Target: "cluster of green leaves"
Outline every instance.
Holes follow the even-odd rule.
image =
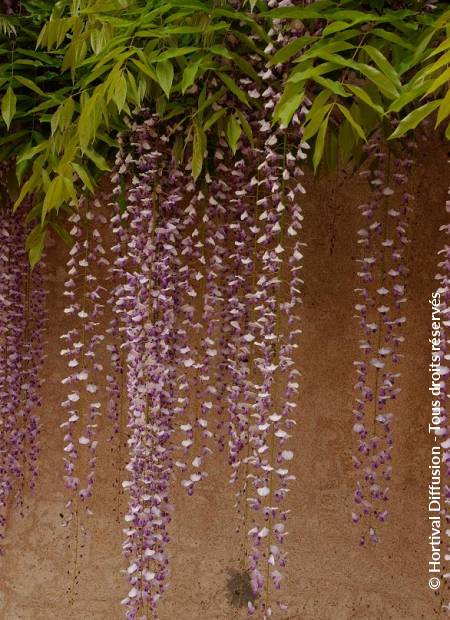
[[[149,107],[172,130],[172,148],[178,160],[190,161],[194,179],[204,170],[208,147],[223,135],[235,153],[243,135],[252,143],[251,115],[261,104],[246,91],[249,80],[261,90],[266,87],[256,69],[269,65],[283,68],[284,83],[271,81],[272,89],[283,93],[273,113],[273,122],[287,126],[306,97],[313,101],[304,121],[304,138],[313,144],[311,163],[316,170],[324,162],[332,169],[339,161],[358,160],[371,133],[381,128],[388,137],[399,138],[437,110],[437,126],[450,115],[450,57],[449,28],[450,12],[443,3],[432,12],[421,10],[418,2],[408,4],[414,8],[398,8],[397,3],[374,0],[367,2],[320,0],[310,5],[268,9],[263,0],[249,0],[232,5],[224,0],[61,0],[55,3],[42,0],[23,0],[20,15],[0,17],[0,109],[5,131],[0,140],[0,161],[15,161],[15,173],[10,176],[8,188],[16,208],[25,200],[33,200],[29,218],[35,225],[28,242],[32,262],[38,261],[48,226],[66,238],[60,215],[74,208],[82,192],[93,192],[98,178],[109,168],[117,146],[115,138],[118,131],[126,131],[136,110]],[[264,50],[270,39],[267,33],[274,24],[285,31],[291,42],[268,56]]]
[[[400,138],[439,108],[436,127],[450,116],[450,95],[448,87],[450,75],[450,41],[449,37],[450,11],[437,7],[436,13],[418,12],[408,9],[390,9],[384,7],[382,11],[362,11],[357,8],[360,3],[346,2],[332,4],[327,2],[324,12],[327,19],[320,36],[303,36],[297,38],[281,49],[270,59],[270,64],[289,63],[290,70],[282,96],[275,111],[275,119],[287,125],[306,94],[314,100],[304,123],[304,138],[308,141],[314,140],[312,163],[316,170],[322,161],[332,169],[339,161],[344,163],[351,159],[358,161],[362,154],[362,146],[372,132],[381,128],[389,139]],[[271,16],[292,20],[319,19],[323,3],[319,2],[307,7],[293,7],[273,10]],[[445,134],[450,138],[450,122]]]
[[[186,149],[192,161],[193,176],[198,177],[203,167],[207,132],[225,132],[233,151],[243,130],[250,138],[250,128],[239,108],[251,106],[248,96],[239,85],[236,75],[259,79],[247,56],[264,54],[255,42],[267,40],[266,34],[246,8],[238,11],[220,3],[195,0],[73,0],[54,3],[45,2],[23,2],[23,15],[5,19],[0,69],[1,114],[8,133],[0,140],[0,158],[5,161],[15,157],[17,181],[11,189],[17,208],[26,197],[33,196],[32,218],[38,216],[33,239],[39,238],[39,248],[48,225],[55,226],[59,212],[76,203],[81,191],[93,191],[98,176],[109,169],[110,156],[117,147],[114,137],[118,131],[125,130],[134,110],[151,106],[163,120],[174,123],[174,151],[181,160]]]

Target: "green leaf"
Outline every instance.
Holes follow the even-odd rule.
[[[172,152],[173,157],[177,163],[181,163],[183,159],[184,152],[184,148],[185,146],[183,137],[181,134],[177,134],[173,145]]]
[[[395,99],[399,96],[399,92],[393,83],[380,71],[374,67],[360,62],[356,62],[349,58],[345,58],[337,54],[326,53],[321,52],[320,57],[330,62],[335,63],[343,67],[350,68],[368,78],[371,82],[375,84],[380,91],[389,99]]]
[[[393,139],[401,137],[409,131],[409,130],[414,129],[429,115],[440,105],[440,100],[427,103],[414,110],[401,120],[394,132],[389,137],[389,139]]]
[[[345,121],[340,124],[338,136],[338,140],[339,150],[344,164],[348,162],[352,154],[355,143],[355,134],[349,122]]]
[[[241,126],[250,144],[253,145],[253,133],[251,127],[243,113],[239,110],[237,108],[236,112],[241,124]]]
[[[232,54],[232,58],[235,64],[242,72],[242,73],[247,75],[257,82],[261,81],[260,77],[253,67],[250,62],[246,61],[244,57],[239,54]]]
[[[199,106],[197,112],[199,114],[217,102],[223,97],[226,92],[225,86],[221,88],[205,100],[199,97]]]
[[[85,149],[85,153],[88,158],[94,163],[99,170],[104,171],[110,171],[111,169],[104,157],[95,151],[90,149]]]
[[[198,51],[199,47],[182,47],[178,48],[172,49],[166,51],[162,53],[154,59],[154,62],[162,62],[172,58],[184,56],[193,52]]]
[[[343,51],[353,50],[355,46],[345,41],[329,41],[325,42],[320,40],[312,46],[310,50],[300,56],[295,62],[302,63],[309,59],[318,57],[326,59],[324,55],[333,55]]]
[[[359,71],[375,84],[387,98],[391,99],[395,99],[399,96],[399,92],[393,82],[388,78],[380,71],[369,65],[362,63],[354,63],[358,66]]]
[[[75,105],[73,100],[70,96],[66,101],[59,106],[53,115],[51,119],[51,130],[52,136],[58,128],[63,132],[69,126],[73,116]]]
[[[234,155],[237,150],[237,145],[242,132],[241,126],[239,122],[235,116],[230,116],[228,120],[226,133],[228,142]]]
[[[127,94],[127,82],[122,70],[115,81],[114,86],[114,91],[112,97],[118,109],[119,113],[122,111],[125,105]]]
[[[433,63],[429,65],[425,68],[424,75],[427,76],[431,75],[445,65],[450,64],[450,50],[449,50]]]
[[[94,188],[92,182],[88,173],[86,169],[78,163],[72,162],[71,165],[74,171],[78,176],[83,183],[86,188],[92,193],[94,192]]]
[[[222,45],[215,45],[210,48],[209,47],[209,52],[215,55],[218,55],[228,59],[232,59],[232,54],[227,48]]]
[[[438,113],[435,127],[438,127],[450,114],[450,90],[448,90],[445,96],[442,100],[440,104]]]
[[[275,122],[279,120],[284,127],[288,126],[293,116],[300,106],[304,98],[304,92],[298,92],[298,88],[295,92],[290,92],[290,89],[286,89],[275,108],[273,117]]]
[[[394,100],[388,109],[388,112],[399,112],[401,109],[414,100],[424,94],[428,86],[429,82],[426,82],[410,89],[402,93],[399,97]]]
[[[199,63],[194,63],[196,64],[189,65],[184,69],[183,74],[181,88],[183,94],[194,84],[196,76],[198,72],[199,67]]]
[[[375,35],[378,37],[388,41],[409,50],[413,49],[413,46],[406,40],[402,37],[394,33],[381,28],[375,28],[371,30],[371,35]]]
[[[426,93],[426,95],[428,95],[432,93],[442,86],[444,84],[450,80],[450,67],[448,67],[437,79],[433,81],[432,85],[429,88]]]
[[[14,78],[16,80],[23,85],[37,94],[45,98],[47,97],[46,93],[40,88],[38,87],[36,83],[29,79],[25,77],[19,75],[15,75]]]
[[[313,78],[315,82],[328,89],[335,94],[342,97],[348,97],[349,95],[341,83],[321,76],[318,76]]]
[[[44,199],[42,211],[42,220],[43,222],[48,212],[59,207],[64,202],[67,197],[67,190],[65,184],[65,178],[59,175],[53,178],[47,191]]]
[[[148,77],[149,78],[156,82],[158,81],[156,74],[152,68],[148,66],[144,63],[139,60],[133,58],[132,61],[135,65],[140,71],[142,73]]]
[[[39,224],[29,233],[26,242],[26,249],[28,250],[29,260],[32,269],[39,261],[41,259],[44,248],[45,243],[46,229]]]
[[[356,85],[350,84],[345,84],[345,87],[353,93],[353,94],[367,105],[376,111],[379,115],[383,115],[383,107],[375,103],[367,92],[362,88]]]
[[[206,147],[206,135],[203,129],[199,124],[195,123],[193,127],[194,131],[193,140],[192,169],[192,174],[195,181],[198,178],[202,170]]]
[[[314,67],[309,67],[305,69],[302,65],[293,70],[288,79],[288,83],[296,83],[303,82],[309,79],[313,79],[318,76],[322,75],[328,72],[335,70],[339,66],[335,64],[328,62],[324,62]]]
[[[316,109],[312,114],[311,110],[307,117],[304,131],[303,136],[303,140],[307,141],[316,134],[320,127],[325,116],[332,108],[332,104],[327,104],[322,107]]]
[[[67,230],[56,222],[50,222],[49,224],[51,228],[55,230],[55,231],[58,235],[69,248],[73,246],[75,241],[74,239]]]
[[[13,206],[13,212],[15,212],[28,194],[32,194],[39,184],[38,175],[34,173],[22,186],[19,196],[15,202]]]
[[[315,116],[316,112],[325,105],[331,96],[331,92],[325,89],[324,89],[316,96],[309,111],[308,115],[306,120]]]
[[[326,135],[327,130],[328,126],[328,115],[323,121],[320,126],[316,141],[315,146],[313,157],[313,163],[314,171],[316,171],[319,165],[323,155]]]
[[[353,21],[349,23],[344,21],[336,20],[338,21],[331,22],[323,31],[323,36],[325,37],[336,32],[340,32],[346,29],[350,28],[358,22]]]
[[[356,122],[349,110],[345,106],[338,104],[339,109],[347,120],[358,135],[363,141],[366,141],[365,133],[360,124]]]
[[[17,99],[11,86],[8,86],[7,92],[3,95],[1,103],[1,110],[2,116],[9,131],[10,124],[16,112],[16,105]]]
[[[204,130],[206,131],[216,123],[226,112],[225,108],[221,108],[217,110],[205,121],[204,126]]]
[[[27,160],[32,159],[38,154],[44,150],[48,145],[48,141],[44,140],[39,144],[33,147],[27,148],[21,152],[17,159],[17,164],[21,163]]]
[[[217,72],[217,74],[223,82],[234,95],[243,103],[249,107],[249,102],[246,94],[236,83],[230,76],[226,74],[221,72]]]
[[[439,46],[432,50],[428,56],[426,57],[427,61],[428,59],[449,49],[450,47],[450,37],[447,37]]]
[[[279,50],[273,55],[269,62],[269,65],[272,66],[277,64],[284,63],[290,58],[302,50],[310,43],[316,41],[318,37],[306,36],[302,36],[295,39]]]
[[[327,169],[333,172],[336,168],[338,160],[338,143],[336,133],[329,131],[326,141],[325,152],[325,156],[324,158]]]
[[[166,96],[168,100],[169,99],[173,81],[174,75],[174,69],[172,63],[168,60],[163,60],[156,65],[156,74],[158,82]]]
[[[78,132],[81,149],[84,151],[95,137],[101,118],[102,111],[106,109],[106,105],[100,94],[99,90],[93,93],[91,97],[87,100],[82,109],[78,122]]]
[[[401,88],[400,78],[392,65],[380,51],[374,47],[369,45],[365,45],[362,49],[364,50],[379,68],[386,77],[388,79],[394,84],[397,89]]]

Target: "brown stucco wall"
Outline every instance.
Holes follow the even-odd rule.
[[[309,184],[309,192],[304,198],[305,240],[303,331],[296,359],[303,375],[295,440],[296,457],[293,469],[298,478],[286,502],[293,513],[289,521],[287,582],[284,586],[291,620],[413,620],[437,618],[438,597],[429,590],[427,582],[428,542],[427,493],[431,441],[426,429],[430,408],[428,381],[430,311],[428,299],[435,286],[436,254],[443,241],[437,229],[445,221],[444,202],[449,182],[445,149],[436,144],[421,145],[412,181],[416,198],[416,215],[412,227],[409,292],[401,394],[396,405],[394,467],[389,522],[382,530],[382,543],[376,548],[359,549],[350,517],[354,474],[350,459],[353,448],[351,408],[358,334],[353,308],[355,235],[360,223],[356,207],[368,190],[358,177],[347,179],[341,173],[338,184],[328,178]],[[62,318],[65,251],[60,245],[49,248],[50,289],[49,304],[50,316],[44,390],[41,473],[35,497],[27,497],[24,519],[13,513],[0,567],[0,619],[5,620],[115,620],[124,616],[118,603],[128,589],[120,570],[125,566],[121,558],[122,522],[117,510],[125,507],[115,485],[117,455],[105,442],[100,450],[94,515],[83,545],[78,584],[71,594],[73,567],[73,543],[59,516],[66,497],[62,484],[61,387],[65,366],[59,355]],[[228,488],[226,457],[221,455],[193,498],[188,498],[178,485],[174,485],[175,511],[170,549],[172,565],[171,586],[160,608],[161,620],[235,620],[247,615],[231,603],[230,575],[239,570],[239,545],[242,538],[234,533],[233,489]]]

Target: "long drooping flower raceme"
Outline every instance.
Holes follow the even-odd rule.
[[[369,540],[374,543],[378,542],[378,525],[386,520],[388,513],[386,508],[389,492],[387,482],[391,479],[393,402],[400,391],[397,385],[400,374],[396,368],[401,357],[399,349],[403,341],[402,328],[406,320],[404,310],[407,269],[405,265],[405,255],[408,243],[407,230],[411,209],[411,194],[400,187],[407,182],[407,174],[412,162],[408,157],[396,158],[393,154],[383,151],[377,139],[368,146],[374,167],[362,174],[369,179],[371,192],[368,202],[359,207],[365,226],[358,231],[358,242],[362,249],[358,264],[358,274],[361,284],[356,290],[359,300],[355,307],[361,331],[360,349],[363,355],[355,363],[357,375],[353,430],[357,437],[357,451],[353,458],[354,467],[360,472],[354,496],[356,508],[352,515],[353,522],[364,524],[359,544],[364,545]]]
[[[103,366],[97,359],[97,353],[105,338],[101,321],[104,313],[105,297],[105,290],[98,280],[98,272],[108,268],[109,262],[105,256],[100,230],[105,221],[99,202],[95,200],[92,205],[84,204],[69,218],[72,228],[70,232],[74,240],[67,265],[68,273],[64,293],[68,301],[64,311],[71,320],[73,327],[61,336],[64,347],[60,354],[66,359],[69,373],[61,382],[68,388],[67,398],[61,403],[68,417],[60,426],[64,431],[64,463],[66,487],[72,492],[66,507],[69,511],[68,522],[76,513],[77,517],[82,504],[90,514],[89,501],[93,490],[96,466],[97,430],[101,413],[101,404],[98,394]]]
[[[22,211],[12,215],[8,207],[0,212],[0,232],[2,243],[0,258],[0,340],[1,352],[0,379],[0,530],[3,537],[7,511],[12,499],[18,507],[23,505],[23,496],[26,485],[34,490],[38,469],[38,443],[40,424],[37,410],[41,404],[40,391],[42,380],[39,373],[44,359],[43,342],[46,318],[45,302],[46,294],[43,262],[32,270],[29,264],[25,246],[25,240],[28,232]]]
[[[270,617],[273,612],[270,596],[271,589],[280,587],[285,559],[281,546],[286,535],[285,525],[287,513],[281,506],[288,491],[288,484],[291,479],[288,462],[293,458],[293,452],[285,446],[290,437],[290,431],[297,422],[292,418],[295,407],[292,397],[298,390],[297,374],[292,357],[295,347],[297,310],[300,299],[300,264],[302,257],[298,236],[303,218],[299,199],[304,190],[300,180],[302,172],[295,162],[303,156],[303,146],[295,147],[294,152],[287,148],[283,137],[267,130],[262,162],[257,173],[258,194],[255,222],[255,244],[258,249],[255,287],[247,297],[247,303],[252,303],[255,311],[249,325],[254,361],[254,406],[249,434],[251,451],[247,460],[252,493],[246,498],[254,516],[250,531],[250,563],[254,591],[262,597],[261,607],[264,617]],[[249,603],[249,611],[254,612],[254,603]],[[260,126],[264,136],[265,122]],[[281,150],[276,148],[281,137]],[[280,608],[284,609],[285,605],[279,601]]]
[[[118,174],[126,176],[126,172],[135,171],[126,199],[127,207],[117,228],[127,227],[127,261],[116,259],[116,268],[123,281],[116,296],[115,309],[120,319],[126,353],[129,439],[130,459],[126,468],[130,478],[122,482],[129,495],[129,506],[126,518],[124,553],[129,562],[127,573],[130,589],[123,603],[126,607],[128,620],[155,616],[158,601],[167,585],[168,561],[166,548],[169,538],[167,527],[170,521],[169,485],[173,475],[175,418],[178,412],[177,397],[185,391],[183,372],[179,372],[177,354],[181,352],[181,366],[186,369],[185,335],[177,320],[191,314],[181,302],[184,292],[191,290],[180,261],[181,231],[186,224],[180,203],[184,190],[180,180],[180,173],[168,155],[168,151],[155,126],[156,119],[151,117],[136,127],[132,146],[135,151]]]
[[[289,472],[289,462],[294,456],[287,444],[291,436],[290,431],[296,423],[293,414],[296,405],[292,398],[298,389],[298,373],[292,358],[297,334],[297,310],[300,299],[300,284],[301,242],[298,235],[302,225],[301,197],[305,190],[300,180],[303,172],[297,163],[306,157],[304,150],[309,147],[301,141],[301,132],[297,129],[305,108],[295,114],[291,129],[273,128],[268,120],[280,97],[273,88],[248,83],[249,95],[262,101],[262,113],[247,119],[260,139],[255,147],[240,146],[244,156],[242,163],[237,160],[233,174],[238,181],[232,202],[236,213],[232,226],[231,257],[235,272],[230,274],[230,297],[228,301],[232,334],[229,370],[230,452],[233,482],[241,480],[241,489],[237,492],[238,504],[243,500],[243,526],[248,536],[248,543],[243,544],[255,599],[247,603],[250,615],[260,612],[265,619],[273,616],[272,591],[280,588],[286,558],[281,545],[286,537],[287,510],[281,505],[288,492],[288,482],[294,478]],[[272,42],[265,51],[270,53],[276,46],[285,44],[292,33],[284,30],[282,21],[270,31]],[[263,81],[282,77],[278,68],[257,67]],[[279,607],[284,610],[286,605],[278,600]]]

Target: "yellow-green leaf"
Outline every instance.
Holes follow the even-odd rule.
[[[222,72],[218,72],[219,77],[234,95],[243,103],[248,106],[249,106],[247,95],[245,93],[228,74]]]
[[[231,149],[234,155],[237,149],[237,145],[242,132],[241,126],[239,122],[235,116],[230,116],[228,120],[227,127],[227,139]]]
[[[382,53],[382,52],[374,47],[369,45],[364,45],[363,49],[369,56],[388,79],[399,89],[401,88],[401,85],[399,77],[393,66],[391,64]]]
[[[181,88],[183,95],[187,89],[193,85],[199,68],[199,63],[192,64],[194,65],[189,65],[184,69],[183,74]]]
[[[349,110],[345,106],[338,104],[339,109],[355,131],[362,140],[366,141],[365,133],[360,124],[356,122]]]
[[[373,109],[379,114],[382,115],[383,113],[383,108],[379,105],[374,102],[373,101],[368,93],[362,88],[356,85],[350,84],[345,84],[345,87],[353,93],[357,97],[367,105]]]
[[[170,60],[164,60],[157,63],[156,68],[156,74],[158,82],[166,96],[168,100],[169,98],[172,86],[174,74],[174,69],[172,64]]]
[[[434,92],[435,91],[444,84],[450,80],[450,67],[448,67],[436,80],[435,79],[428,90],[427,89],[426,95],[428,95]]]
[[[121,112],[124,107],[126,99],[127,93],[127,84],[126,79],[122,71],[116,75],[114,80],[111,86],[112,94],[113,101],[115,102],[119,112]]]
[[[92,193],[94,192],[94,188],[92,182],[88,173],[86,169],[79,164],[72,162],[71,165],[74,171],[78,176],[87,189]]]
[[[240,121],[241,126],[244,133],[252,146],[253,143],[253,133],[250,125],[243,113],[239,110],[236,110],[237,115]]]
[[[17,159],[16,163],[18,164],[30,159],[33,159],[36,155],[44,150],[48,145],[48,141],[44,139],[44,141],[37,145],[33,147],[27,148],[21,152]]]
[[[218,121],[226,112],[225,108],[220,108],[217,110],[205,121],[204,126],[204,130],[206,131]]]
[[[86,156],[95,164],[98,169],[104,171],[108,171],[111,169],[104,157],[95,151],[91,149],[86,149],[85,152]]]
[[[279,120],[284,127],[288,126],[293,116],[299,108],[304,98],[304,92],[290,93],[288,87],[286,89],[276,106],[274,112],[274,121]]]
[[[313,163],[314,171],[316,171],[319,165],[323,155],[326,135],[327,130],[328,126],[328,115],[323,121],[320,127],[319,131],[317,135],[313,157]]]
[[[449,116],[450,112],[450,90],[448,90],[445,96],[441,101],[439,108],[435,127],[439,126],[441,122],[445,120]]]
[[[402,119],[395,130],[388,139],[399,138],[408,132],[409,130],[414,129],[441,104],[441,100],[436,100],[423,105],[409,113],[406,117]]]
[[[295,39],[279,50],[273,55],[269,62],[270,66],[285,62],[294,55],[303,50],[306,45],[317,40],[317,37],[307,36],[302,36]]]
[[[44,220],[48,212],[60,206],[64,202],[67,197],[67,189],[65,183],[65,178],[61,176],[57,176],[52,179],[44,199],[42,211],[42,221]]]
[[[9,131],[10,125],[16,111],[16,103],[17,99],[11,86],[9,86],[6,92],[3,96],[1,103],[1,110],[2,116]]]
[[[332,104],[327,104],[320,108],[316,108],[313,112],[312,107],[307,119],[307,123],[304,130],[303,136],[303,140],[307,141],[316,134],[319,129],[322,125],[322,122],[325,116],[330,110],[332,108]]]
[[[206,146],[206,135],[202,127],[198,124],[194,124],[193,146],[192,163],[192,172],[194,179],[198,178],[200,174],[202,169]]]
[[[44,245],[46,233],[46,229],[39,223],[33,229],[29,234],[26,240],[26,248],[28,252],[30,264],[32,268],[38,263],[42,255],[44,249]]]
[[[20,83],[28,88],[37,94],[43,97],[47,97],[47,96],[41,88],[36,85],[33,81],[29,79],[19,75],[15,75],[14,78],[16,80]]]
[[[18,197],[13,206],[13,211],[16,211],[25,198],[28,194],[32,194],[34,190],[35,190],[39,183],[39,176],[35,173],[22,185],[20,193]]]

